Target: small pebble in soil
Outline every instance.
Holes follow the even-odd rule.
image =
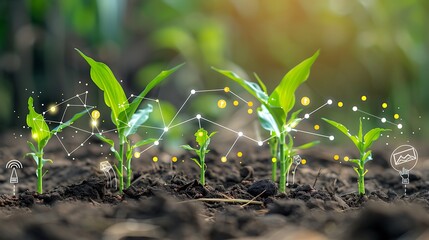
[[[245,166],[240,169],[240,175],[242,178],[244,180],[253,178],[254,170],[251,166]]]
[[[274,196],[277,192],[277,187],[275,183],[270,180],[266,179],[262,180],[260,180],[253,183],[247,190],[248,193],[254,196],[258,196],[265,197]]]

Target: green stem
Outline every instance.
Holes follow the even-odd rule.
[[[286,191],[286,176],[287,172],[286,165],[285,153],[284,149],[285,145],[285,136],[282,132],[280,135],[279,144],[279,151],[280,170],[280,174],[279,189],[280,193],[285,193]]]
[[[275,182],[277,181],[277,159],[274,163],[272,160],[272,181]]]
[[[200,181],[201,185],[203,185],[204,187],[205,183],[205,156],[201,156],[200,159],[201,168],[200,169]]]
[[[364,174],[365,176],[364,160],[366,159],[363,159],[363,154],[361,153],[360,163],[358,167],[358,191],[360,195],[365,195]]]
[[[127,164],[127,177],[126,188],[129,188],[131,184],[132,169],[131,168],[131,159],[127,159],[126,166]]]
[[[37,153],[38,160],[37,173],[38,180],[37,183],[37,192],[40,194],[44,193],[43,192],[43,154],[44,153],[41,152]]]
[[[121,142],[119,148],[119,153],[120,159],[118,159],[119,165],[117,169],[119,177],[119,193],[121,194],[123,193],[124,185],[124,176],[123,172],[124,164],[123,160],[124,150],[124,145],[122,140],[121,138]]]

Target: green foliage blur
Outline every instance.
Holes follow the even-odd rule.
[[[334,0],[275,0],[271,1],[255,0],[97,0],[70,0],[60,1],[38,0],[0,1],[0,130],[22,126],[15,116],[26,116],[26,100],[32,91],[41,92],[39,102],[46,103],[58,101],[65,96],[71,96],[88,88],[77,81],[89,82],[86,69],[73,48],[78,48],[111,66],[118,79],[123,79],[127,94],[139,92],[158,72],[183,62],[188,63],[177,75],[174,80],[167,81],[151,95],[172,102],[171,109],[177,109],[192,89],[223,88],[228,83],[209,68],[213,66],[233,70],[243,76],[255,72],[268,82],[267,87],[271,91],[283,74],[307,56],[321,48],[321,54],[312,71],[312,80],[298,91],[297,97],[308,96],[312,99],[312,107],[317,107],[329,98],[344,102],[344,108],[350,108],[356,104],[363,104],[362,108],[371,113],[382,113],[381,102],[388,102],[389,108],[384,111],[388,115],[399,114],[412,130],[421,126],[429,111],[429,93],[429,34],[426,24],[429,20],[429,0],[394,1],[384,0],[358,0],[354,1]],[[323,112],[323,116],[349,122],[358,118],[344,109],[332,108]],[[91,95],[91,101],[102,106],[102,96]],[[360,95],[368,95],[368,102],[360,102]],[[89,86],[92,92],[96,92],[95,86]],[[238,92],[239,86],[229,86]],[[202,105],[201,101],[193,103]]]

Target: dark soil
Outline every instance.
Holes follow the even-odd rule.
[[[419,164],[411,174],[406,196],[399,174],[388,167],[388,153],[377,151],[377,159],[368,164],[369,172],[366,177],[367,196],[361,198],[356,192],[356,177],[352,168],[343,163],[335,162],[319,148],[307,153],[308,164],[299,166],[295,178],[297,183],[288,185],[287,194],[278,194],[276,184],[269,180],[271,167],[268,149],[247,149],[246,156],[240,159],[231,157],[226,164],[219,161],[220,155],[214,150],[208,156],[207,162],[206,186],[202,186],[197,182],[198,170],[188,156],[179,156],[179,161],[172,164],[167,153],[153,151],[144,156],[158,155],[160,159],[157,163],[150,162],[150,158],[133,160],[134,172],[134,184],[121,195],[107,187],[105,176],[99,169],[99,163],[107,159],[113,164],[113,159],[104,148],[100,148],[95,140],[74,155],[75,160],[65,158],[64,151],[54,143],[46,149],[46,155],[55,162],[45,167],[49,171],[44,179],[44,194],[35,193],[35,166],[33,160],[21,158],[27,150],[24,139],[9,140],[4,135],[0,150],[0,156],[2,167],[11,159],[19,159],[25,167],[18,170],[17,196],[12,196],[12,186],[9,182],[10,169],[0,168],[0,225],[1,239],[299,239],[429,239],[429,193],[428,188],[429,168],[421,156]],[[234,202],[235,199],[253,200],[253,202]]]

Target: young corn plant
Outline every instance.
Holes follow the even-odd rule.
[[[375,128],[370,130],[364,135],[363,133],[362,120],[360,119],[359,131],[357,136],[350,134],[349,129],[343,125],[337,122],[323,118],[323,120],[327,122],[336,128],[349,138],[354,144],[357,148],[359,152],[359,159],[351,159],[347,161],[354,163],[357,166],[353,168],[358,175],[358,193],[361,195],[365,195],[365,191],[364,178],[369,169],[365,169],[365,165],[368,161],[373,160],[372,156],[372,152],[370,148],[375,141],[378,140],[382,132],[389,131],[391,129]]]
[[[124,179],[126,178],[125,188],[131,185],[132,172],[131,163],[134,150],[141,146],[155,142],[158,139],[147,139],[132,143],[130,136],[136,133],[139,127],[147,121],[153,108],[149,103],[142,109],[137,110],[143,99],[149,91],[159,84],[184,64],[177,66],[169,70],[163,71],[152,80],[149,83],[141,93],[131,102],[129,102],[122,87],[115,77],[110,68],[105,64],[101,62],[97,62],[80,51],[76,49],[91,67],[90,74],[92,81],[96,84],[98,88],[104,92],[104,99],[105,103],[111,110],[111,120],[116,127],[119,146],[117,149],[115,146],[115,141],[106,137],[100,133],[95,136],[112,147],[110,149],[118,162],[114,167],[119,179],[119,192],[122,194],[124,187]],[[123,171],[126,166],[126,173]]]
[[[34,142],[36,143],[37,147],[30,141],[27,142],[29,147],[32,152],[26,154],[26,156],[31,156],[36,163],[37,167],[36,173],[37,179],[37,192],[42,195],[43,191],[43,178],[49,170],[43,171],[43,167],[45,163],[53,163],[53,161],[49,159],[44,159],[44,148],[48,143],[52,136],[53,136],[60,132],[65,128],[71,125],[75,121],[87,113],[87,110],[81,112],[74,115],[71,119],[66,122],[62,123],[52,130],[50,130],[42,114],[37,113],[34,108],[33,103],[33,98],[29,96],[28,103],[28,108],[29,112],[26,119],[27,126],[31,128],[31,135]]]
[[[270,146],[273,153],[277,151],[277,154],[273,155],[279,162],[280,168],[279,191],[283,193],[286,191],[286,182],[289,171],[293,161],[293,155],[294,151],[292,137],[290,137],[290,131],[299,124],[302,119],[297,117],[301,110],[294,112],[288,116],[295,104],[295,92],[298,87],[308,79],[311,67],[319,55],[319,50],[313,56],[303,61],[288,72],[271,94],[268,94],[266,86],[260,78],[255,73],[255,76],[259,84],[247,81],[230,71],[213,68],[216,71],[226,76],[236,82],[259,101],[261,105],[258,109],[258,115],[261,126],[270,132],[272,137],[277,139],[277,146]],[[318,142],[312,142],[294,149],[302,149],[314,146]],[[276,172],[277,166],[277,161],[272,163],[272,170]],[[289,142],[285,141],[288,135]],[[272,173],[273,179],[276,174]]]
[[[198,166],[200,169],[200,184],[204,186],[205,184],[205,172],[207,168],[206,164],[205,163],[205,155],[210,151],[207,149],[209,144],[210,144],[211,138],[216,132],[213,132],[209,134],[208,133],[205,129],[201,128],[193,135],[195,135],[197,143],[199,147],[200,148],[196,149],[188,145],[182,145],[181,147],[185,149],[190,151],[194,151],[197,155],[199,159],[193,158],[191,158]]]

